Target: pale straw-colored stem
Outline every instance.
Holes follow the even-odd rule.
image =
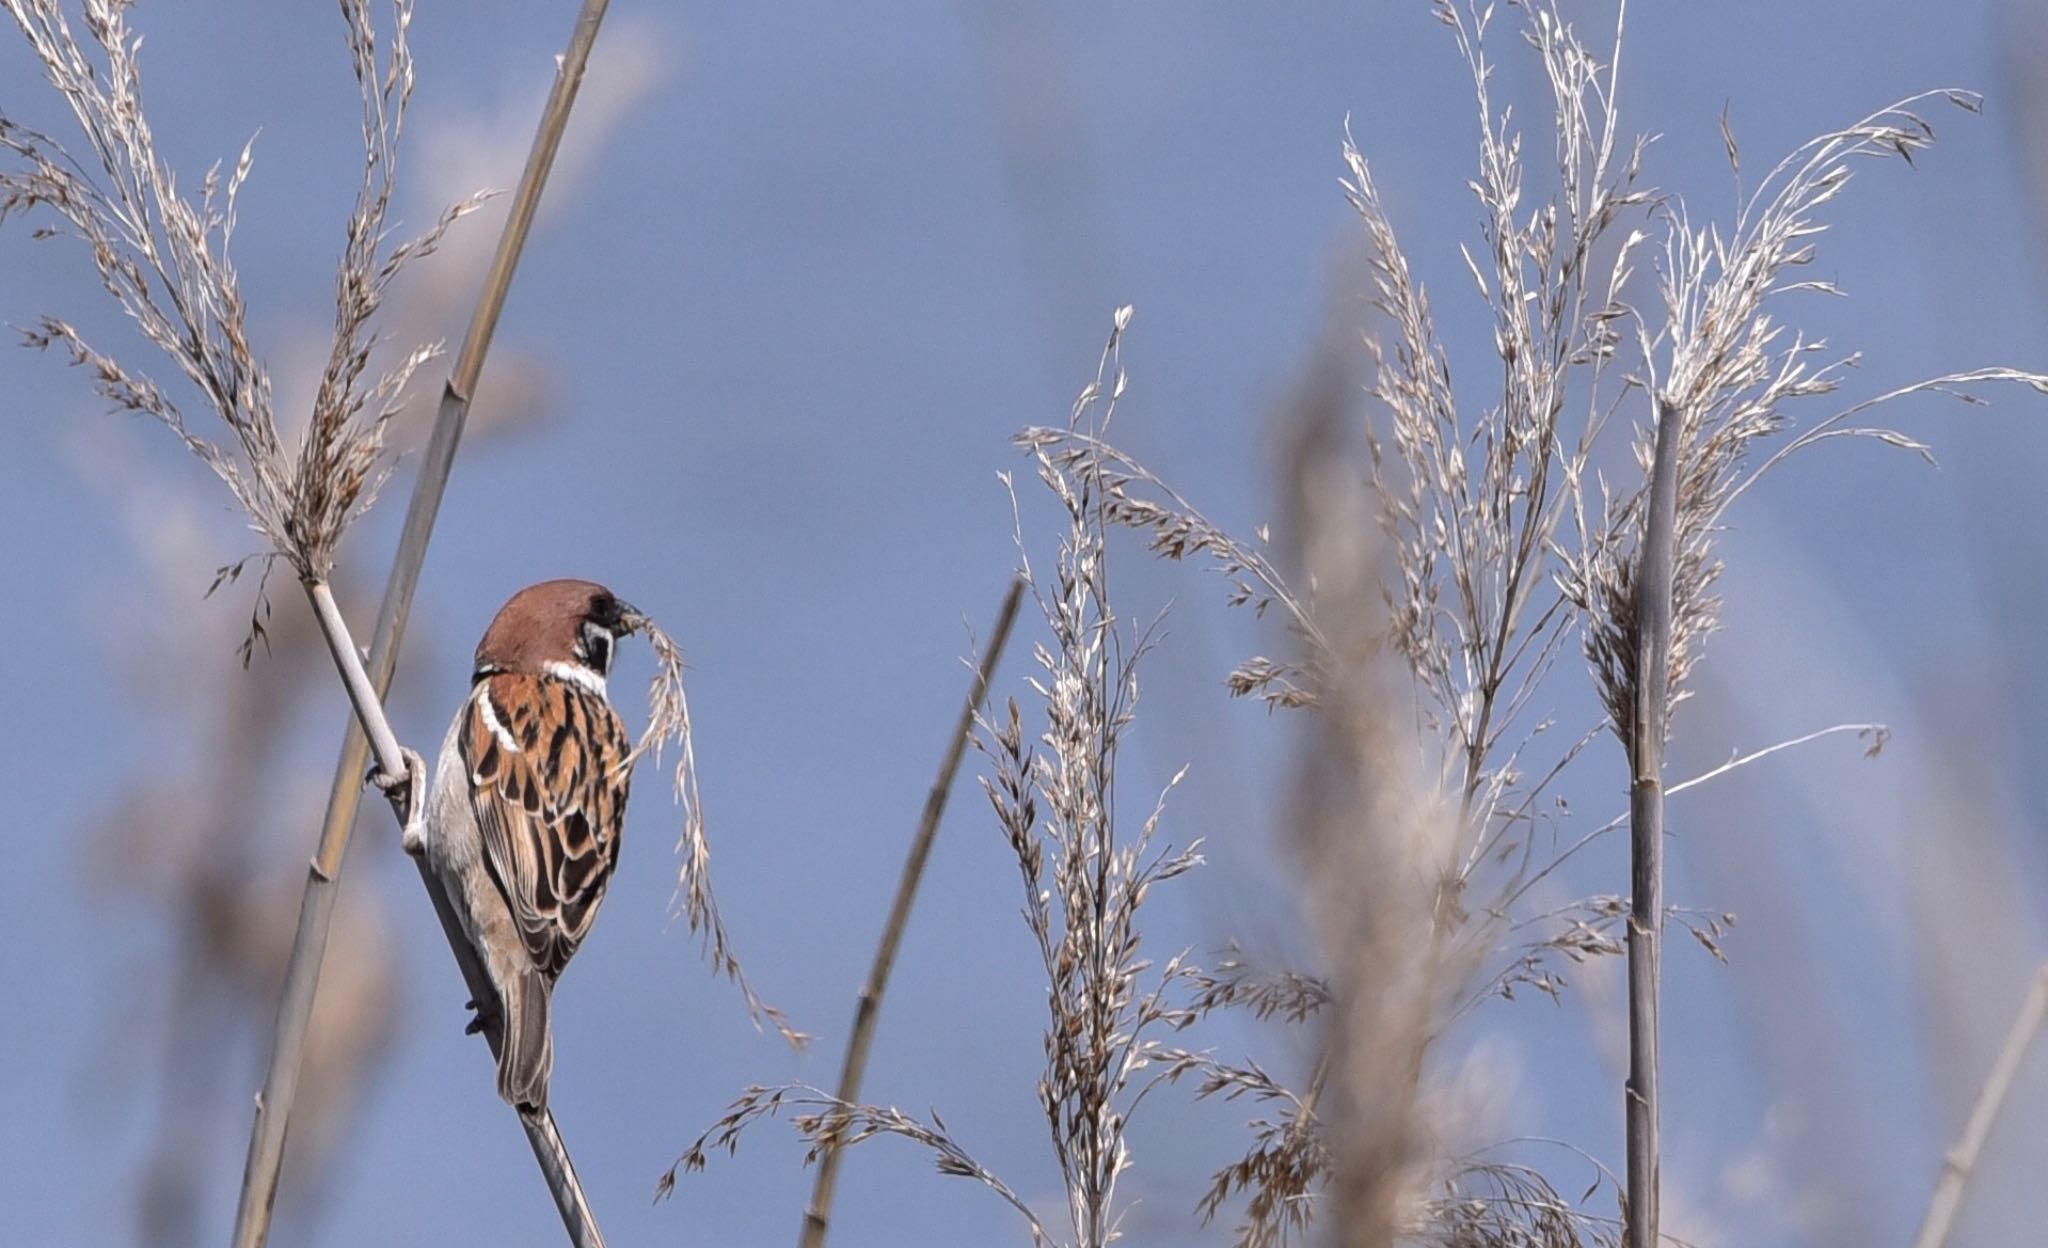
[[[320,630],[332,656],[354,711],[354,723],[366,733],[380,770],[394,776],[402,775],[408,766],[382,706],[383,689],[373,682],[327,582],[306,580],[303,584]]]
[[[2043,966],[2035,975],[2018,1014],[1972,1108],[1961,1137],[1947,1155],[1914,1242],[1912,1248],[1943,1248],[1968,1182],[2025,1057],[2048,1015],[2048,966]]]
[[[1636,582],[1636,660],[1634,710],[1629,753],[1632,765],[1631,810],[1632,895],[1628,930],[1630,1067],[1625,1093],[1627,1179],[1626,1220],[1628,1248],[1656,1248],[1660,1221],[1660,1158],[1659,1036],[1661,936],[1663,917],[1664,748],[1668,718],[1669,668],[1672,643],[1677,483],[1682,423],[1680,408],[1659,398],[1658,426]]]
[[[312,861],[279,1007],[270,1060],[258,1100],[233,1241],[236,1248],[258,1248],[266,1242],[281,1171],[284,1145],[340,875],[359,800],[370,745],[375,743],[382,768],[394,776],[405,768],[379,704],[389,685],[427,547],[482,367],[609,0],[585,0],[564,55],[477,305],[443,395],[415,487],[378,618],[367,666],[355,659],[354,642],[326,633],[358,713],[347,726],[316,854]],[[575,1244],[603,1243],[551,1120],[527,1126]],[[366,739],[363,726],[374,721],[384,739]],[[465,943],[450,936],[459,962],[465,960]]]
[[[973,733],[974,717],[982,704],[1020,606],[1024,582],[1014,580],[1004,600],[935,779],[927,797],[871,969],[860,993],[835,1098],[839,1104],[857,1104],[881,1003],[921,879],[953,782]],[[805,1213],[799,1241],[801,1248],[824,1248],[842,1152],[828,1140],[821,1150],[812,1195]]]

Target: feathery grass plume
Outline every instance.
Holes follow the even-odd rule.
[[[1478,175],[1468,184],[1480,206],[1482,254],[1463,253],[1477,293],[1491,315],[1503,383],[1497,402],[1460,408],[1428,295],[1410,267],[1367,161],[1346,136],[1347,194],[1370,242],[1374,305],[1393,330],[1386,345],[1370,341],[1376,370],[1368,394],[1383,411],[1384,434],[1370,442],[1381,524],[1392,547],[1389,636],[1414,678],[1424,755],[1451,810],[1457,850],[1431,916],[1451,961],[1479,960],[1452,1018],[1525,985],[1555,995],[1569,963],[1620,952],[1621,899],[1597,896],[1524,914],[1529,894],[1586,844],[1630,822],[1619,818],[1567,843],[1557,835],[1570,813],[1540,799],[1606,728],[1632,733],[1639,648],[1637,562],[1648,508],[1644,491],[1589,500],[1596,447],[1623,404],[1647,398],[1673,429],[1674,631],[1660,711],[1685,694],[1684,676],[1713,620],[1711,538],[1733,500],[1790,453],[1834,437],[1863,436],[1925,452],[1899,432],[1852,424],[1873,405],[1910,394],[2003,380],[2044,388],[2041,375],[2006,367],[1972,370],[1908,385],[1808,426],[1753,469],[1743,453],[1750,442],[1788,428],[1780,404],[1834,389],[1840,367],[1808,364],[1819,343],[1785,342],[1760,308],[1769,293],[1832,287],[1787,276],[1810,257],[1815,212],[1841,190],[1854,156],[1914,153],[1932,136],[1907,102],[1795,152],[1750,199],[1730,240],[1687,224],[1682,205],[1664,207],[1664,318],[1656,327],[1629,302],[1637,260],[1662,200],[1639,183],[1646,143],[1621,137],[1617,75],[1626,8],[1620,7],[1606,64],[1589,52],[1555,2],[1515,6],[1553,94],[1548,195],[1531,206],[1522,133],[1492,100],[1486,39],[1495,8],[1440,0],[1433,6],[1469,70],[1481,123]],[[1198,557],[1231,580],[1231,604],[1280,609],[1302,657],[1250,659],[1230,675],[1229,689],[1285,707],[1315,705],[1346,660],[1321,623],[1325,584],[1304,573],[1291,585],[1264,546],[1237,541],[1134,459],[1076,430],[1035,429],[1021,436],[1032,449],[1073,455],[1118,522],[1149,533],[1154,551],[1171,558]],[[1530,723],[1543,683],[1575,640],[1592,656],[1609,714],[1573,735],[1554,736],[1551,720]],[[1842,725],[1753,752],[1689,782],[1658,789],[1670,793],[1817,737],[1852,730],[1884,737],[1876,725]],[[1713,955],[1730,916],[1674,912]],[[1655,895],[1634,927],[1659,930],[1673,915]],[[1646,427],[1637,448],[1647,475],[1654,447]],[[1320,1070],[1300,1102],[1315,1104],[1326,1073]],[[1222,991],[1215,1004],[1259,998]],[[1968,108],[1973,96],[1935,92]]]
[[[1428,1203],[1424,1230],[1410,1241],[1418,1248],[1622,1248],[1622,1232],[1618,1219],[1586,1213],[1580,1206],[1601,1188],[1619,1186],[1604,1172],[1577,1204],[1561,1196],[1542,1173],[1528,1166],[1490,1160],[1473,1160],[1443,1181]],[[1679,1241],[1667,1236],[1664,1242],[1685,1248]]]
[[[988,1187],[1020,1214],[1038,1248],[1056,1244],[1034,1211],[1000,1177],[982,1165],[958,1143],[935,1110],[927,1122],[893,1108],[847,1102],[826,1091],[806,1084],[788,1084],[772,1087],[753,1085],[729,1106],[727,1114],[697,1139],[658,1181],[656,1197],[662,1200],[673,1193],[679,1172],[703,1170],[712,1151],[736,1152],[741,1135],[749,1125],[791,1109],[790,1121],[808,1145],[804,1164],[816,1163],[827,1149],[843,1149],[880,1136],[895,1136],[929,1148],[940,1174],[973,1179]]]
[[[1303,1022],[1329,1004],[1330,988],[1323,978],[1294,970],[1254,966],[1235,945],[1225,948],[1210,969],[1194,968],[1189,975],[1193,1008],[1205,1013],[1220,1009],[1237,1008],[1249,1010],[1256,1019],[1282,1018],[1290,1022]]]
[[[1893,430],[1848,423],[1878,403],[1929,390],[1980,403],[1963,385],[2016,381],[2048,394],[2048,376],[2009,368],[1977,369],[1916,382],[1838,412],[1794,435],[1758,466],[1749,466],[1752,447],[1795,427],[1787,405],[1835,392],[1856,355],[1816,362],[1826,346],[1778,323],[1766,308],[1774,296],[1802,291],[1841,294],[1831,281],[1806,279],[1797,272],[1814,258],[1820,211],[1847,186],[1858,157],[1912,156],[1933,143],[1933,129],[1910,109],[1935,98],[1975,112],[1977,97],[1951,89],[1912,96],[1846,128],[1808,141],[1775,165],[1744,203],[1726,239],[1717,226],[1693,227],[1681,200],[1660,206],[1665,226],[1661,323],[1654,333],[1636,317],[1640,362],[1655,418],[1641,423],[1635,449],[1645,480],[1569,558],[1559,584],[1588,619],[1584,645],[1612,726],[1627,748],[1631,771],[1633,900],[1628,931],[1631,1059],[1627,1093],[1629,1240],[1640,1245],[1658,1239],[1660,961],[1662,924],[1663,752],[1672,711],[1688,694],[1686,681],[1720,615],[1712,588],[1721,570],[1713,544],[1729,506],[1765,473],[1799,450],[1836,437],[1865,437],[1928,456],[1927,447]],[[1723,120],[1731,162],[1739,170],[1738,150]]]
[[[811,1110],[793,1120],[813,1154],[889,1134],[922,1143],[937,1154],[941,1172],[979,1179],[1020,1210],[1036,1243],[1102,1248],[1119,1234],[1118,1180],[1133,1163],[1126,1133],[1130,1114],[1146,1092],[1176,1069],[1162,1036],[1192,1025],[1198,1013],[1180,1001],[1193,971],[1182,954],[1157,967],[1142,952],[1141,911],[1153,888],[1200,865],[1199,842],[1181,850],[1154,846],[1165,793],[1135,832],[1120,824],[1117,811],[1118,760],[1139,699],[1138,664],[1149,649],[1149,634],[1126,627],[1110,603],[1107,565],[1108,497],[1096,487],[1101,465],[1088,462],[1126,387],[1119,348],[1132,311],[1119,308],[1095,375],[1071,409],[1070,429],[1079,441],[1031,448],[1038,471],[1066,522],[1050,573],[1034,577],[1019,519],[1020,575],[1029,583],[1049,635],[1033,647],[1042,673],[1028,682],[1045,720],[1035,742],[1027,739],[1024,711],[1013,698],[1003,714],[982,718],[977,745],[991,762],[982,784],[1020,869],[1026,919],[1047,981],[1048,1022],[1044,1035],[1045,1069],[1036,1089],[1066,1193],[1070,1239],[1060,1238],[957,1144],[936,1112],[927,1123],[892,1108],[851,1104],[803,1085],[751,1089],[669,1169],[659,1190],[671,1191],[679,1169],[701,1168],[710,1149],[734,1149],[743,1130],[788,1102]]]
[[[1128,631],[1113,610],[1108,583],[1107,538],[1109,496],[1095,488],[1100,464],[1086,444],[1032,449],[1040,478],[1056,499],[1067,523],[1050,576],[1041,582],[1022,564],[1052,638],[1033,649],[1044,675],[1030,685],[1044,705],[1045,727],[1036,747],[1027,743],[1015,700],[1006,718],[987,723],[981,747],[992,762],[984,786],[1021,869],[1026,917],[1048,979],[1047,1064],[1038,1090],[1066,1187],[1076,1245],[1097,1248],[1117,1235],[1116,1182],[1131,1163],[1125,1133],[1136,1077],[1161,1054],[1157,1032],[1185,1029],[1197,1015],[1173,998],[1188,968],[1181,954],[1156,970],[1140,953],[1139,912],[1152,887],[1200,865],[1199,841],[1180,851],[1152,848],[1166,794],[1134,834],[1120,830],[1116,815],[1117,765],[1139,699],[1138,665],[1150,647],[1149,634]],[[1108,428],[1127,385],[1119,351],[1132,309],[1119,308],[1094,381],[1082,391],[1069,418],[1069,431],[1097,436]]]
[[[1485,42],[1493,10],[1438,1],[1433,12],[1451,32],[1472,81],[1481,124],[1479,175],[1469,184],[1480,204],[1484,258],[1465,258],[1494,324],[1493,344],[1505,380],[1497,403],[1460,411],[1428,295],[1412,272],[1367,161],[1347,134],[1345,191],[1366,232],[1373,305],[1392,329],[1388,344],[1368,338],[1374,370],[1367,394],[1382,411],[1381,427],[1368,432],[1378,522],[1391,548],[1390,638],[1414,676],[1418,718],[1443,791],[1453,796],[1460,847],[1440,918],[1466,928],[1460,941],[1486,947],[1500,937],[1504,903],[1548,864],[1559,818],[1541,803],[1551,784],[1600,735],[1598,724],[1561,737],[1553,720],[1535,719],[1531,706],[1582,618],[1577,604],[1557,589],[1558,552],[1586,524],[1582,490],[1600,434],[1636,382],[1615,372],[1628,310],[1622,300],[1640,230],[1615,243],[1614,230],[1655,198],[1638,184],[1643,142],[1622,142],[1616,108],[1616,57],[1601,65],[1552,3],[1523,6],[1526,40],[1543,63],[1553,98],[1554,189],[1545,201],[1526,209],[1522,137],[1491,101]],[[1301,653],[1288,661],[1256,656],[1230,673],[1229,690],[1283,707],[1307,706],[1335,655],[1319,624],[1312,581],[1289,582],[1264,546],[1234,539],[1131,457],[1099,444],[1092,459],[1113,520],[1149,532],[1154,550],[1170,558],[1200,555],[1231,580],[1230,603],[1280,611]],[[1064,430],[1029,430],[1027,444],[1084,444]]]
[[[0,219],[41,210],[59,221],[36,229],[35,236],[68,235],[86,244],[104,288],[225,423],[231,444],[198,432],[174,397],[153,378],[94,346],[69,322],[47,315],[22,336],[34,348],[58,347],[91,372],[96,390],[118,408],[160,420],[223,481],[271,549],[222,568],[214,587],[237,576],[248,561],[285,559],[303,581],[324,581],[332,569],[335,546],[348,523],[370,505],[388,469],[383,444],[402,389],[436,347],[410,349],[388,370],[372,376],[370,359],[379,342],[372,326],[390,281],[412,260],[431,253],[452,223],[476,205],[474,198],[457,203],[418,239],[390,246],[386,219],[395,184],[397,149],[415,79],[409,46],[410,0],[394,0],[391,36],[381,58],[367,0],[342,0],[348,45],[362,100],[363,177],[345,232],[332,349],[297,449],[287,450],[273,414],[270,376],[249,338],[247,308],[230,251],[240,196],[253,164],[253,139],[223,183],[217,165],[202,178],[197,199],[182,191],[158,148],[143,106],[139,46],[120,0],[86,0],[81,16],[93,51],[78,42],[58,0],[3,0],[51,85],[72,110],[95,170],[49,136],[0,114],[0,147],[14,159],[0,169]],[[249,641],[261,634],[260,605]]]
[[[2048,374],[2007,367],[1977,368],[1925,379],[1867,398],[1798,430],[1758,465],[1749,461],[1758,444],[1798,428],[1788,404],[1834,393],[1860,354],[1824,358],[1828,346],[1778,322],[1766,306],[1777,296],[1801,292],[1842,295],[1834,282],[1802,276],[1826,227],[1818,214],[1848,186],[1857,160],[1896,156],[1908,161],[1935,141],[1934,129],[1911,109],[1931,100],[1978,112],[1979,97],[1954,89],[1910,96],[1847,127],[1809,140],[1777,163],[1745,201],[1725,238],[1719,225],[1694,226],[1681,200],[1663,205],[1664,247],[1659,283],[1664,315],[1654,331],[1634,312],[1645,390],[1676,415],[1679,458],[1668,700],[1673,708],[1689,694],[1686,682],[1705,638],[1719,623],[1719,602],[1711,590],[1722,569],[1713,547],[1729,507],[1762,476],[1798,451],[1839,437],[1867,438],[1931,458],[1926,445],[1895,430],[1852,423],[1879,405],[1921,393],[1942,394],[1976,406],[1984,403],[1968,386],[2014,382],[2048,394]],[[1635,581],[1646,494],[1638,488],[1589,529],[1558,580],[1570,600],[1589,617],[1585,648],[1617,731],[1631,723],[1640,675],[1636,670]],[[1638,427],[1636,458],[1647,476],[1654,449],[1654,421]]]
[[[1633,232],[1608,254],[1603,246],[1614,226],[1653,199],[1637,182],[1645,143],[1636,140],[1621,161],[1616,100],[1621,9],[1617,16],[1615,55],[1602,67],[1552,3],[1528,6],[1524,36],[1543,62],[1553,98],[1554,191],[1522,216],[1525,174],[1521,135],[1491,101],[1485,38],[1493,11],[1438,1],[1435,14],[1451,31],[1473,82],[1481,130],[1479,174],[1469,185],[1480,203],[1484,263],[1461,251],[1494,324],[1493,346],[1505,377],[1498,402],[1474,414],[1458,410],[1428,295],[1413,275],[1364,156],[1347,136],[1344,155],[1352,177],[1344,189],[1372,244],[1374,303],[1394,329],[1391,352],[1369,339],[1377,367],[1370,395],[1385,411],[1393,455],[1375,438],[1372,456],[1401,585],[1394,597],[1393,633],[1428,700],[1431,722],[1446,735],[1448,787],[1459,793],[1469,872],[1516,768],[1495,762],[1575,623],[1550,584],[1550,558],[1560,527],[1580,510],[1579,489],[1601,430],[1629,387],[1604,385],[1621,340],[1615,326],[1637,236]]]
[[[1541,799],[1610,723],[1628,723],[1620,694],[1633,663],[1634,550],[1641,523],[1639,496],[1589,498],[1596,443],[1631,396],[1698,394],[1735,382],[1690,419],[1691,442],[1713,445],[1682,471],[1674,695],[1712,617],[1712,559],[1704,547],[1734,497],[1792,452],[1833,437],[1870,436],[1894,446],[1923,449],[1899,432],[1851,425],[1874,404],[1924,391],[1960,395],[1968,383],[2043,384],[2040,375],[2011,368],[1983,368],[1906,385],[1807,427],[1758,468],[1743,470],[1740,447],[1779,426],[1774,405],[1833,384],[1835,369],[1809,370],[1804,342],[1773,355],[1775,327],[1737,328],[1756,309],[1736,289],[1829,289],[1822,283],[1781,281],[1783,269],[1808,257],[1812,212],[1840,189],[1851,157],[1917,151],[1929,138],[1925,124],[1898,108],[1801,150],[1754,196],[1732,245],[1710,230],[1670,229],[1664,265],[1671,324],[1653,334],[1627,298],[1649,230],[1627,225],[1661,201],[1640,184],[1645,142],[1621,137],[1617,89],[1624,5],[1603,65],[1552,3],[1517,6],[1553,93],[1551,194],[1528,207],[1523,138],[1491,101],[1485,40],[1494,9],[1435,4],[1471,75],[1481,123],[1479,175],[1469,184],[1481,207],[1482,255],[1464,254],[1478,294],[1494,318],[1493,344],[1505,381],[1496,403],[1460,410],[1428,293],[1413,274],[1365,156],[1346,139],[1347,193],[1370,242],[1374,305],[1393,330],[1390,341],[1368,340],[1377,367],[1369,391],[1385,419],[1370,445],[1398,583],[1391,592],[1393,638],[1414,673],[1445,790],[1459,797],[1461,848],[1454,895],[1472,943],[1514,937],[1497,953],[1529,973],[1474,980],[1502,991],[1519,982],[1563,986],[1562,963],[1610,950],[1605,942],[1575,943],[1571,922],[1538,934],[1504,929],[1509,909],[1583,846],[1623,825],[1607,824],[1561,847],[1557,833],[1568,813]],[[1296,660],[1250,659],[1230,675],[1229,689],[1283,706],[1308,705],[1331,649],[1314,625],[1314,587],[1288,581],[1260,542],[1237,541],[1129,455],[1064,430],[1035,428],[1022,435],[1028,445],[1085,447],[1113,520],[1149,532],[1154,549],[1169,558],[1201,557],[1231,580],[1230,602],[1281,612],[1304,654]],[[1613,718],[1559,739],[1551,720],[1530,721],[1542,684],[1572,640],[1592,653]]]
[[[644,635],[655,654],[658,668],[649,685],[649,724],[626,761],[627,768],[651,751],[658,766],[664,749],[673,744],[678,753],[672,792],[683,813],[683,826],[676,846],[679,860],[678,885],[672,908],[699,940],[716,973],[729,979],[741,992],[750,1018],[758,1028],[765,1019],[792,1048],[800,1051],[810,1038],[792,1027],[783,1012],[760,997],[751,984],[729,938],[711,888],[709,846],[698,785],[691,722],[683,678],[685,665],[679,645],[650,618],[641,613],[633,621],[630,630]]]
[[[1320,1065],[1307,1093],[1296,1093],[1254,1061],[1227,1062],[1207,1053],[1167,1050],[1164,1077],[1173,1080],[1199,1075],[1194,1094],[1197,1100],[1247,1101],[1268,1109],[1246,1124],[1251,1138],[1241,1158],[1215,1171],[1194,1210],[1206,1227],[1232,1202],[1241,1197],[1246,1207],[1235,1228],[1233,1243],[1239,1248],[1275,1248],[1298,1240],[1310,1225],[1331,1166],[1324,1125],[1316,1116],[1317,1101],[1325,1082],[1325,1068]]]

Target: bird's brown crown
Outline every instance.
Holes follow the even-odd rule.
[[[497,673],[549,674],[551,664],[566,664],[591,671],[600,678],[608,674],[615,640],[636,627],[637,613],[600,584],[578,579],[559,579],[539,582],[515,593],[499,611],[476,648],[474,674],[479,677]]]

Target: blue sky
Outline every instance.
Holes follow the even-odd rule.
[[[654,1178],[747,1082],[831,1078],[856,990],[965,675],[957,660],[991,616],[1012,559],[1009,434],[1063,418],[1120,304],[1135,304],[1118,440],[1237,531],[1269,518],[1269,423],[1329,316],[1361,322],[1339,148],[1348,116],[1471,384],[1483,387],[1486,330],[1455,245],[1473,237],[1474,106],[1455,47],[1423,3],[614,6],[568,158],[513,294],[477,419],[505,426],[464,449],[436,537],[394,713],[403,738],[430,747],[465,685],[468,648],[509,591],[550,575],[599,578],[663,621],[689,651],[703,786],[725,912],[758,986],[820,1040],[802,1060],[756,1032],[666,919],[676,814],[643,777],[613,897],[560,993],[556,1108],[614,1243],[759,1241],[795,1233],[809,1179],[786,1132],[770,1129],[656,1206]],[[1666,1048],[1672,1218],[1724,1243],[1791,1245],[1902,1240],[2043,944],[2040,819],[2030,787],[2046,674],[2030,657],[2043,557],[2031,518],[2048,401],[2003,394],[1990,410],[1925,404],[1896,412],[1943,466],[1859,445],[1811,456],[1751,496],[1727,540],[1726,617],[1673,744],[1679,771],[1843,719],[1883,719],[1897,736],[1879,761],[1837,744],[1749,772],[1675,809],[1674,901],[1740,912],[1729,968],[1675,951]],[[167,1103],[155,1075],[171,922],[148,888],[94,885],[88,849],[129,781],[193,770],[204,709],[164,666],[218,664],[221,680],[278,680],[274,664],[229,673],[244,589],[200,601],[215,567],[251,549],[221,490],[158,429],[110,415],[54,357],[0,353],[13,445],[0,461],[1,695],[17,951],[0,966],[8,1127],[0,1135],[0,1227],[19,1242],[129,1243],[138,1166]],[[1984,90],[1986,114],[1931,113],[1942,142],[1918,163],[1867,166],[1833,213],[1817,269],[1851,294],[1783,310],[1863,358],[1851,398],[1950,368],[2043,360],[2042,205],[2027,198],[2026,145],[2048,97],[2021,76],[2048,36],[2022,3],[1633,5],[1622,67],[1625,128],[1654,133],[1646,180],[1723,221],[1736,201],[1718,122],[1725,108],[1752,176],[1794,143],[1930,86]],[[286,412],[327,329],[332,264],[355,174],[354,103],[337,18],[325,5],[138,6],[151,117],[188,183],[260,128],[236,255]],[[381,811],[370,811],[349,869],[399,975],[395,1034],[334,1165],[313,1243],[546,1243],[554,1218],[477,1043],[461,1036],[461,988]],[[977,794],[964,785],[948,817],[887,1007],[868,1088],[873,1099],[939,1112],[1027,1197],[1055,1191],[1033,1093],[1042,1006],[1005,849]],[[1232,661],[1282,642],[1221,609],[1213,578],[1152,564],[1133,543],[1117,549],[1131,616],[1173,608],[1149,681],[1133,784],[1143,794],[1188,763],[1165,833],[1208,838],[1212,863],[1159,900],[1157,948],[1287,937],[1286,861],[1276,848],[1287,726],[1219,690]],[[420,76],[401,211],[414,225],[480,182],[509,187],[573,6],[422,0],[413,32]],[[1620,1082],[1599,1053],[1620,998],[1589,973],[1584,997],[1492,1007],[1456,1046],[1508,1133],[1561,1137],[1618,1161]],[[1006,1209],[886,1141],[849,1162],[836,1243],[1022,1242]],[[1157,1097],[1138,1138],[1133,1244],[1225,1243],[1184,1216],[1244,1115]],[[345,705],[317,683],[276,729],[291,773],[263,778],[255,853],[290,907]],[[225,1237],[264,1040],[231,1028],[201,1097],[202,1240]],[[0,321],[57,313],[118,342],[119,327],[75,249],[0,229]],[[2048,1078],[2025,1081],[1965,1218],[1983,1242],[2023,1238]],[[456,337],[493,217],[399,294],[407,333]],[[342,605],[367,635],[407,476],[346,542],[359,578]],[[57,105],[13,37],[0,38],[0,109],[61,132]],[[1497,97],[1535,125],[1548,96],[1506,13],[1496,24]],[[1620,752],[1604,741],[1566,789],[1589,817],[1621,802]],[[1287,1064],[1299,1038],[1226,1023],[1208,1041]],[[1621,862],[1591,857],[1571,883],[1583,893],[1625,888]],[[1593,700],[1566,663],[1554,709],[1584,723]],[[1567,6],[1597,49],[1610,7]]]

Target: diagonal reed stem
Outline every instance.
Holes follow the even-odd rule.
[[[2036,972],[2027,994],[1971,1110],[1961,1137],[1945,1158],[1942,1170],[1912,1248],[1943,1248],[1968,1181],[2013,1084],[2021,1064],[2048,1015],[2048,965]]]
[[[883,996],[952,785],[973,732],[974,719],[982,705],[1019,609],[1025,582],[1017,580],[1010,585],[932,787],[928,794],[869,975],[859,994],[853,1026],[835,1095],[839,1104],[857,1103]],[[805,1213],[799,1241],[801,1248],[824,1248],[841,1156],[840,1149],[828,1143],[821,1151],[811,1199]]]
[[[585,0],[551,91],[475,311],[443,394],[411,500],[365,666],[325,585],[306,585],[356,712],[348,724],[317,849],[313,857],[280,1001],[271,1057],[257,1105],[233,1239],[236,1248],[261,1248],[267,1239],[282,1166],[283,1151],[340,875],[362,788],[369,747],[375,744],[381,768],[396,776],[405,766],[382,710],[427,547],[481,370],[609,0]],[[581,1246],[603,1243],[551,1119],[526,1126],[575,1243]],[[467,979],[475,969],[464,942],[450,934]],[[445,917],[446,902],[429,881],[429,891]]]
[[[1660,397],[1657,402],[1658,425],[1647,500],[1644,536],[1636,573],[1636,655],[1634,717],[1630,736],[1632,900],[1628,930],[1630,1066],[1625,1095],[1627,1248],[1656,1248],[1660,1221],[1659,1014],[1661,939],[1663,912],[1664,748],[1668,724],[1677,484],[1683,420],[1679,406]]]
[[[520,1114],[520,1121],[575,1248],[604,1248],[605,1241],[576,1174],[571,1157],[550,1113],[546,1108],[537,1115]],[[478,961],[438,878],[422,856],[414,860],[473,1001],[489,1001],[495,990]],[[502,1050],[502,1026],[494,1013],[487,1021],[483,1032],[494,1060]]]

